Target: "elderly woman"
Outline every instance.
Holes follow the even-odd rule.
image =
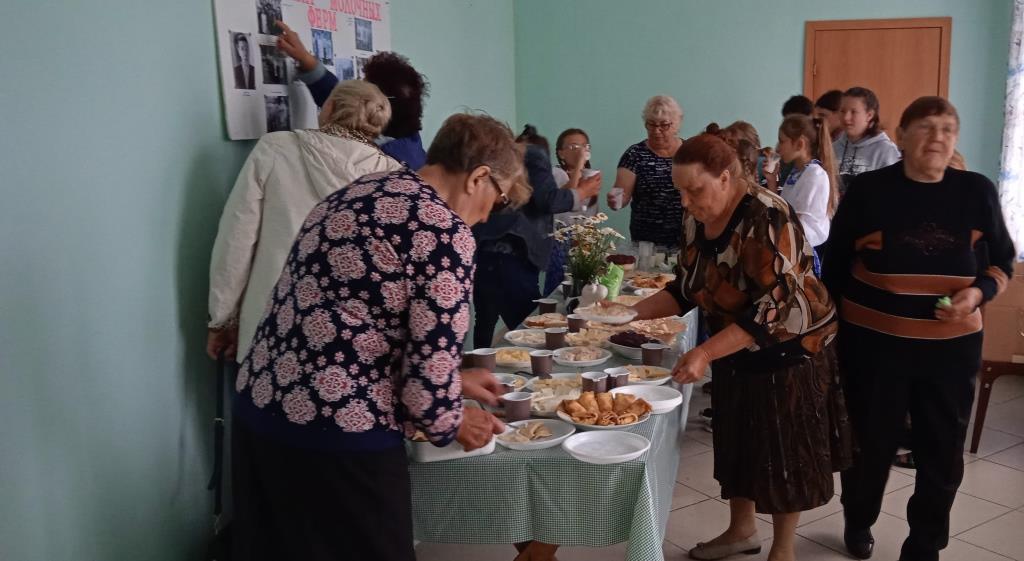
[[[762,543],[755,526],[755,511],[773,515],[774,539],[768,559],[778,561],[794,560],[794,535],[800,512],[827,504],[833,496],[833,473],[849,464],[849,434],[842,395],[837,376],[834,336],[836,331],[835,310],[827,291],[812,272],[813,254],[794,213],[782,198],[756,186],[744,173],[735,151],[717,135],[703,134],[684,142],[674,157],[672,176],[686,210],[676,284],[634,306],[641,320],[676,315],[699,305],[707,319],[712,337],[678,359],[673,375],[681,384],[701,380],[708,366],[714,363],[714,472],[731,507],[730,525],[723,534],[690,550],[694,559],[720,559],[739,552],[759,553]]]
[[[907,413],[912,421],[911,441],[916,467],[916,487],[908,506],[909,536],[904,543],[900,560],[936,560],[948,541],[949,513],[962,478],[964,445],[981,358],[982,320],[979,307],[1005,286],[1015,252],[1003,220],[995,186],[981,174],[949,168],[959,133],[959,117],[953,105],[941,97],[922,97],[906,108],[899,124],[904,161],[856,176],[833,221],[823,277],[840,306],[840,359],[852,421],[859,449],[854,465],[842,477],[846,545],[852,555],[864,559],[871,556],[874,542],[870,530],[878,517],[890,465],[898,447]]]
[[[607,200],[609,207],[615,210],[631,205],[630,233],[633,241],[649,241],[657,245],[675,247],[679,245],[683,211],[677,194],[672,184],[672,158],[682,142],[678,135],[683,116],[682,110],[677,102],[669,96],[659,95],[647,100],[642,115],[647,132],[647,139],[629,147],[622,156],[618,165],[615,188],[622,189],[621,207],[614,192],[608,194]]]
[[[208,352],[212,358],[225,350],[230,357],[246,354],[261,316],[303,220],[315,205],[338,189],[369,173],[397,170],[402,165],[383,153],[372,141],[387,124],[391,112],[388,100],[375,85],[362,81],[346,81],[335,87],[320,115],[321,129],[278,132],[264,135],[250,154],[237,179],[223,212],[213,250],[210,275]]]
[[[481,396],[478,377],[461,377],[458,368],[470,317],[475,245],[470,227],[503,206],[523,204],[530,194],[523,180],[522,150],[516,146],[509,128],[489,117],[458,114],[449,118],[440,129],[418,174],[407,170],[368,175],[326,198],[309,213],[291,251],[236,380],[233,474],[239,558],[325,560],[360,559],[414,560],[410,486],[403,438],[419,431],[437,447],[457,440],[468,451],[482,446],[505,427],[483,409],[463,407],[463,393]]]

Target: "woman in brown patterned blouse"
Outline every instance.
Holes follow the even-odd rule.
[[[773,514],[775,534],[769,561],[794,560],[793,539],[800,512],[827,504],[834,494],[832,473],[848,466],[850,459],[849,429],[837,373],[834,344],[836,324],[834,303],[812,270],[813,254],[794,213],[784,200],[746,180],[734,150],[720,138],[705,133],[683,143],[673,160],[673,180],[686,211],[676,284],[636,305],[639,320],[669,316],[700,306],[708,320],[712,337],[680,358],[673,373],[676,380],[685,384],[700,380],[710,364],[714,367],[715,389],[713,393],[715,476],[722,486],[722,496],[730,501],[730,527],[721,535],[689,552],[694,559],[716,559],[740,552],[759,552],[762,541],[755,528],[755,512]]]

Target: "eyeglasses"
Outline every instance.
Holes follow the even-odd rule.
[[[647,121],[645,123],[646,128],[654,130],[666,131],[672,128],[673,124],[672,122],[658,122],[658,123]]]
[[[585,144],[578,144],[575,143],[571,144],[567,144],[564,148],[571,151],[586,150],[590,150],[591,146],[589,143]]]
[[[488,174],[488,178],[498,193],[498,198],[491,208],[491,213],[500,212],[509,206],[511,202],[508,196],[501,188],[496,179],[492,176]]]

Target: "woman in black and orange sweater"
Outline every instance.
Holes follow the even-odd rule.
[[[823,277],[840,308],[839,357],[845,380],[848,406],[860,450],[851,469],[843,473],[843,502],[846,521],[845,542],[852,555],[866,560],[874,549],[870,529],[878,517],[886,481],[908,412],[912,422],[912,445],[917,466],[917,485],[908,506],[909,536],[904,543],[900,561],[936,560],[948,541],[949,513],[963,474],[963,450],[981,355],[982,325],[979,306],[996,295],[1012,272],[1014,249],[1003,220],[995,187],[983,175],[949,168],[959,132],[959,118],[955,108],[945,98],[924,97],[909,105],[900,121],[904,161],[855,178],[833,221]]]

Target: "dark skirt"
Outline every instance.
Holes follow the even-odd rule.
[[[727,364],[716,363],[713,370],[714,390],[712,394],[714,453],[714,476],[721,483],[723,499],[744,498],[754,501],[756,512],[770,514],[800,512],[827,504],[834,496],[833,473],[848,468],[852,461],[851,431],[838,371],[835,344],[795,365],[768,372],[752,372],[734,369]]]
[[[232,481],[234,501],[234,515],[231,559],[237,561],[414,561],[410,479],[405,449],[401,446],[374,452],[361,452],[342,455],[293,447],[265,437],[252,431],[236,416],[232,431]]]

